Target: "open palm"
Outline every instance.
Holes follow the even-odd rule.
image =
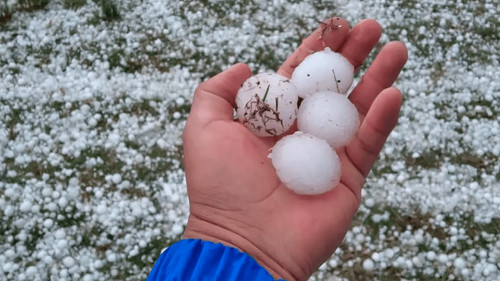
[[[388,135],[397,122],[401,100],[399,91],[390,87],[397,77],[407,58],[406,48],[399,41],[386,44],[349,97],[360,113],[361,126],[355,139],[346,147],[338,151],[342,165],[342,175],[340,184],[329,192],[319,195],[297,195],[285,187],[279,180],[268,156],[270,149],[279,138],[261,138],[256,136],[233,118],[233,108],[235,96],[243,81],[253,74],[245,64],[238,64],[203,83],[197,89],[184,134],[185,167],[190,205],[190,215],[184,238],[198,238],[233,246],[251,255],[275,276],[289,280],[306,280],[333,252],[342,240],[360,203],[362,186]],[[360,65],[378,41],[381,33],[380,26],[373,20],[364,20],[350,30],[347,22],[339,18],[333,18],[319,27],[311,36],[305,39],[301,45],[277,71],[289,78],[295,67],[310,53],[328,47],[341,53],[356,66]]]

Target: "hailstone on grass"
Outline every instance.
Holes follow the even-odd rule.
[[[300,106],[297,117],[297,125],[299,130],[308,133],[325,140],[333,147],[337,149],[348,144],[356,133],[359,127],[359,116],[356,107],[349,100],[346,96],[333,92],[323,91],[315,93],[311,96],[304,99]]]
[[[258,136],[264,137],[281,135],[285,132],[292,126],[296,119],[298,96],[296,88],[290,81],[290,79],[276,73],[261,73],[253,76],[246,80],[238,91],[235,102],[238,119],[248,128]]]
[[[297,66],[292,75],[291,79],[295,86],[297,87],[298,95],[303,98],[307,97],[318,91],[334,91],[338,93],[345,94],[349,89],[352,83],[354,74],[354,68],[348,60],[340,54],[333,51],[328,47],[323,50],[312,54],[308,56]]]
[[[320,194],[332,189],[340,182],[341,168],[339,159],[336,153],[328,144],[325,140],[319,138],[309,134],[298,131],[292,135],[286,136],[276,143],[269,156],[280,180],[290,189],[296,193],[301,194]]]

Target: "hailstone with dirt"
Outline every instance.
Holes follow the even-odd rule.
[[[296,119],[298,96],[296,88],[291,82],[290,79],[279,74],[270,72],[255,75],[246,80],[238,91],[235,102],[238,119],[250,130],[260,137],[279,136],[288,130],[294,123]]]

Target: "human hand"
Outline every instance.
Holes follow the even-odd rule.
[[[341,182],[332,190],[320,195],[297,195],[281,183],[268,156],[270,149],[279,138],[259,138],[233,118],[233,109],[235,96],[240,86],[252,73],[246,64],[238,64],[201,84],[196,91],[184,134],[185,169],[190,207],[190,214],[184,237],[202,239],[235,247],[252,256],[274,276],[288,280],[306,280],[332,254],[342,241],[360,204],[362,186],[387,137],[397,122],[402,96],[396,88],[390,88],[407,60],[407,50],[401,42],[390,42],[383,48],[349,97],[359,111],[361,124],[358,133],[349,145],[337,151],[341,160],[342,170]],[[350,30],[347,22],[340,18],[333,18],[319,27],[284,63],[277,72],[289,78],[295,67],[310,53],[329,47],[345,56],[355,67],[360,65],[379,40],[381,33],[381,27],[374,20],[364,20]]]

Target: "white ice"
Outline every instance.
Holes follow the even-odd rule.
[[[316,136],[325,140],[333,147],[337,149],[348,144],[356,133],[359,127],[359,116],[356,108],[349,100],[347,96],[332,92],[325,91],[316,93],[304,99],[300,106],[298,113],[297,122],[299,130]]]
[[[302,132],[298,131],[292,135],[286,136],[276,143],[271,152],[270,157],[275,168],[278,176],[285,185],[293,191],[299,194],[320,194],[328,191],[335,187],[340,180],[341,170],[340,161],[335,151],[324,140]]]
[[[332,51],[328,47],[321,51],[314,53],[306,57],[303,62],[299,64],[292,74],[291,80],[296,86],[300,97],[304,98],[311,95],[316,92],[321,91],[334,91],[338,93],[345,94],[349,89],[353,81],[354,72],[354,68],[347,59],[340,54]]]

